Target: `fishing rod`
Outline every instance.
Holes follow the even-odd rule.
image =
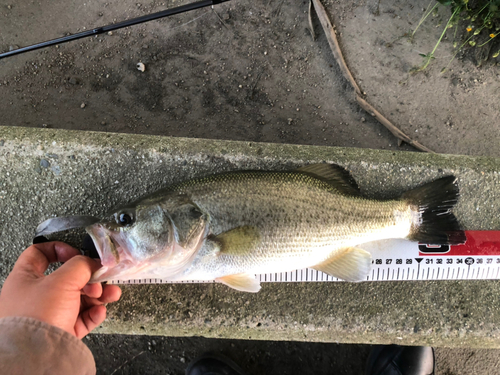
[[[209,6],[211,6],[219,4],[230,0],[204,0],[192,3],[173,8],[147,15],[120,22],[118,23],[99,27],[79,33],[73,34],[43,42],[20,48],[0,54],[0,59],[11,56],[63,43],[91,36],[96,35],[139,24],[181,13]]]

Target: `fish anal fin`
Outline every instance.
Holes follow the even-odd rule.
[[[360,194],[359,188],[356,182],[347,170],[340,166],[334,164],[320,163],[318,164],[312,164],[297,169],[296,171],[315,177],[331,185],[341,193],[354,196],[359,196]]]
[[[259,231],[257,228],[250,226],[241,226],[214,236],[209,236],[209,240],[216,242],[219,246],[221,253],[228,255],[244,255],[249,253],[258,246],[261,240],[261,236]]]
[[[353,247],[348,247],[338,251],[332,256],[325,261],[312,267],[312,268],[346,281],[361,281],[365,279],[371,268],[371,254],[368,252],[359,248]]]
[[[260,285],[260,281],[256,279],[254,275],[252,275],[246,273],[238,274],[229,275],[214,279],[217,281],[239,291],[255,293],[259,291],[261,287]]]

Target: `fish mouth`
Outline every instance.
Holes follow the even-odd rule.
[[[90,235],[100,259],[102,267],[92,274],[89,283],[96,283],[111,280],[117,277],[132,266],[132,262],[128,260],[120,259],[120,248],[113,239],[107,232],[105,228],[100,224],[95,224],[86,228],[87,233]]]

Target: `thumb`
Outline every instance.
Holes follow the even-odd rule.
[[[90,308],[82,312],[78,318],[76,322],[74,327],[76,336],[81,339],[102,323],[103,323],[106,317],[106,307],[102,305],[98,305]]]
[[[100,268],[100,265],[94,260],[88,257],[79,255],[73,257],[64,264],[58,269],[46,278],[55,282],[65,284],[71,290],[80,291],[88,282],[93,272]]]

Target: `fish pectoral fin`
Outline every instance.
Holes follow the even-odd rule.
[[[319,163],[317,164],[313,164],[298,168],[296,171],[302,173],[315,177],[329,184],[342,194],[353,196],[360,196],[360,191],[356,182],[347,170],[340,166],[333,164]]]
[[[216,242],[219,246],[220,252],[229,255],[244,255],[250,252],[260,243],[261,239],[260,233],[257,228],[250,226],[241,226],[215,236],[209,236],[209,240]]]
[[[353,247],[348,247],[338,251],[332,256],[325,261],[312,267],[312,268],[346,281],[361,281],[366,278],[371,268],[371,254],[368,252],[359,248]]]
[[[214,279],[217,280],[216,281],[226,285],[234,289],[241,291],[254,293],[258,292],[261,288],[260,281],[255,278],[255,275],[245,274],[247,273],[237,274],[229,275]]]

